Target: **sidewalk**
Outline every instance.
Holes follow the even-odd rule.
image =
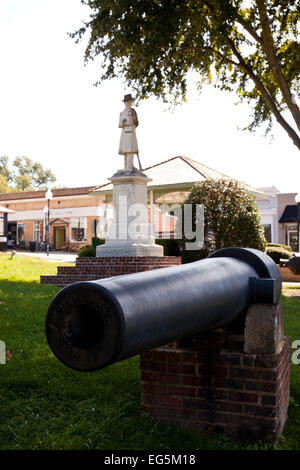
[[[49,256],[44,252],[36,252],[20,251],[16,251],[16,255],[22,256],[26,256],[40,258],[50,262],[58,262],[74,264],[77,257],[77,253],[71,253],[60,251],[50,251]],[[289,282],[282,282],[283,287],[290,287],[294,286],[296,287],[300,287],[300,282],[293,281],[295,282]],[[7,250],[8,254],[11,250]]]
[[[26,256],[44,259],[45,261],[54,262],[59,262],[75,264],[75,259],[76,261],[77,254],[59,251],[50,251],[49,256],[44,252],[34,252],[20,251],[16,251],[16,256]],[[9,249],[8,252],[10,251]]]

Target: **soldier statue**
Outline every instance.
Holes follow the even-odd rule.
[[[132,107],[132,106],[134,100],[130,93],[124,96],[123,101],[125,105],[124,110],[120,113],[119,124],[119,128],[122,128],[122,130],[119,147],[119,154],[124,155],[125,159],[125,169],[135,169],[133,159],[134,161],[134,154],[138,154],[138,146],[137,141],[136,134],[135,130],[139,123],[136,111]]]

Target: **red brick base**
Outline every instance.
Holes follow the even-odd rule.
[[[76,266],[58,266],[57,271],[57,275],[40,276],[40,282],[43,284],[52,284],[60,286],[64,286],[79,281],[93,280],[126,274],[156,269],[181,264],[181,257],[169,256],[162,257],[90,257],[76,258]]]
[[[291,272],[289,268],[285,267],[280,267],[278,264],[277,266],[279,269],[282,279],[283,282],[300,282],[300,275],[296,275]]]
[[[253,355],[223,348],[223,330],[219,329],[198,335],[197,342],[186,348],[163,347],[141,354],[141,396],[142,410],[148,412],[154,417],[165,423],[192,429],[222,431],[235,438],[252,441],[276,442],[285,424],[289,399],[289,338],[285,337],[280,353],[275,355]]]

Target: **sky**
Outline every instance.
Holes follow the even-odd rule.
[[[11,161],[17,156],[26,156],[52,170],[57,179],[55,184],[67,187],[92,186],[104,183],[119,168],[123,167],[123,157],[118,155],[120,132],[118,126],[119,114],[123,109],[122,100],[125,94],[132,92],[120,78],[106,82],[96,88],[94,84],[101,73],[99,60],[84,66],[85,40],[78,44],[66,34],[77,30],[89,15],[89,10],[77,0],[0,0],[0,155],[7,155]],[[136,108],[140,124],[137,130],[137,135],[141,161],[144,168],[179,155],[187,156],[227,175],[256,187],[276,186],[281,192],[300,192],[300,158],[299,151],[278,124],[274,125],[273,134],[274,138],[264,137],[262,129],[253,134],[239,130],[250,122],[250,110],[247,104],[237,105],[237,95],[216,90],[213,86],[205,86],[200,95],[196,88],[197,74],[189,74],[187,102],[171,110],[160,100],[153,98],[144,101]]]

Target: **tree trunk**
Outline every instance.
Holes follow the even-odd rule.
[[[300,130],[300,111],[296,103],[294,102],[292,94],[288,84],[287,83],[283,73],[278,59],[276,53],[273,40],[269,21],[264,0],[256,0],[258,8],[262,29],[263,45],[263,49],[265,53],[266,57],[271,69],[275,80],[278,84],[282,94],[283,98],[289,109],[294,119],[298,129]]]

